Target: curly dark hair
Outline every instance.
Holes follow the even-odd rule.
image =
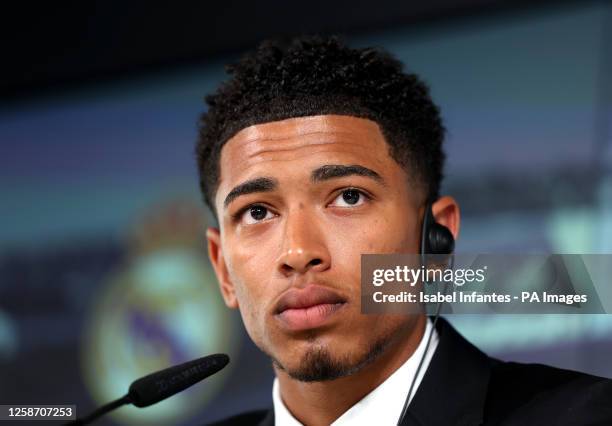
[[[226,67],[231,78],[220,85],[217,91],[205,98],[209,109],[201,116],[196,151],[201,188],[205,201],[215,215],[214,198],[218,185],[220,152],[225,142],[242,129],[252,125],[298,117],[328,114],[347,115],[374,120],[378,124],[390,148],[390,154],[423,188],[427,199],[438,198],[445,155],[442,149],[444,130],[438,109],[431,99],[426,85],[414,74],[403,72],[403,64],[385,51],[375,48],[349,48],[336,37],[302,36],[286,42],[275,40],[265,41],[235,64]]]

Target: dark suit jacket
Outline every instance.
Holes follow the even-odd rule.
[[[537,364],[522,364],[497,360],[489,357],[467,341],[445,319],[439,318],[437,325],[439,343],[422,381],[410,405],[402,426],[495,425],[505,426],[516,425],[526,426],[531,425],[545,426],[554,425],[612,425],[612,380]],[[214,424],[218,426],[227,425],[241,426],[246,425],[274,426],[274,410],[270,409],[245,413]]]

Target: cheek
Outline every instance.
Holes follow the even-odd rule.
[[[397,214],[390,213],[368,221],[362,224],[352,224],[346,229],[340,230],[336,235],[342,236],[330,240],[330,246],[331,252],[343,259],[359,263],[361,254],[388,253],[418,253],[420,242],[420,230],[412,220]],[[335,260],[342,261],[340,258]]]
[[[265,312],[263,305],[260,301],[263,297],[260,291],[256,286],[250,285],[241,278],[236,277],[242,275],[239,271],[233,275],[232,278],[234,284],[235,292],[238,303],[238,308],[248,334],[255,343],[260,342],[263,334],[263,319],[265,316]]]
[[[231,245],[237,248],[232,251],[230,256],[226,259],[229,273],[232,280],[235,284],[237,296],[243,300],[247,300],[249,297],[259,300],[264,297],[263,293],[265,292],[269,280],[272,275],[276,256],[269,244],[262,240],[255,244],[248,242],[240,241],[230,242]]]
[[[274,263],[274,253],[261,247],[257,251],[249,248],[234,251],[231,258],[227,259],[228,272],[233,283],[240,312],[248,332],[255,341],[262,332],[266,313],[274,299],[273,288],[271,284],[272,271]]]
[[[420,245],[420,229],[417,218],[418,213],[414,211],[407,205],[400,208],[396,205],[386,209],[385,213],[381,218],[377,219],[372,227],[374,232],[372,243],[375,252],[384,253],[417,253]]]

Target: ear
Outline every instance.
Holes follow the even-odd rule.
[[[443,196],[432,204],[432,212],[436,221],[449,229],[455,240],[458,238],[460,225],[460,213],[459,206],[455,199],[449,196]]]
[[[206,233],[209,258],[214,269],[224,301],[229,308],[238,308],[238,302],[235,293],[234,285],[231,281],[223,253],[221,242],[220,231],[216,228],[208,227]]]

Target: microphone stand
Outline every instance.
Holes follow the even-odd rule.
[[[153,373],[132,382],[126,395],[97,409],[86,417],[68,422],[65,426],[85,425],[107,413],[123,405],[130,404],[140,408],[149,406],[180,392],[224,368],[230,362],[227,354],[213,354]]]
[[[106,404],[100,407],[87,416],[81,419],[77,419],[70,422],[64,424],[64,426],[80,426],[88,424],[99,417],[123,405],[132,403],[130,399],[129,394],[126,395],[116,400]]]

